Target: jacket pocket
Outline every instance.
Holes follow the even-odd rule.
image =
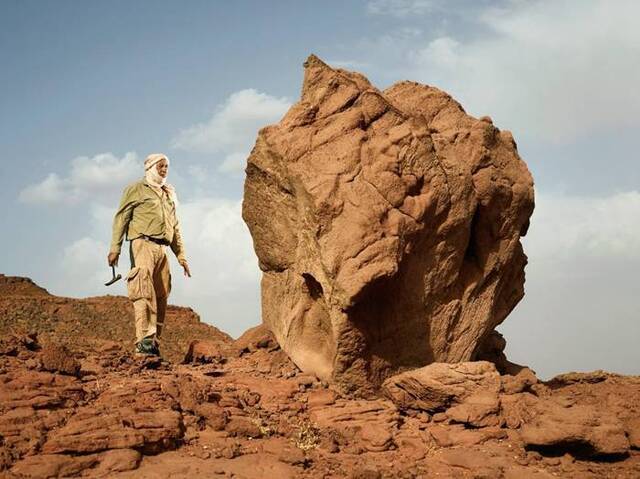
[[[152,296],[151,291],[150,277],[149,272],[146,268],[135,267],[130,270],[127,276],[127,284],[128,296],[130,300],[145,299],[151,299]]]

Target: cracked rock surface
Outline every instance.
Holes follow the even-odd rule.
[[[201,339],[177,335],[184,359],[172,362],[153,358],[134,358],[128,344],[115,342],[110,328],[95,328],[92,341],[86,342],[84,332],[98,320],[107,323],[124,298],[101,298],[103,315],[78,317],[71,308],[47,321],[29,321],[32,316],[40,319],[59,298],[52,296],[34,305],[34,295],[42,293],[34,284],[0,276],[0,365],[0,479],[77,477],[98,478],[319,478],[519,478],[523,477],[634,478],[640,477],[640,378],[602,372],[568,373],[542,383],[528,367],[503,375],[491,362],[436,363],[386,378],[380,395],[369,399],[355,398],[295,366],[264,325],[252,328],[235,341],[205,324],[194,327],[190,314],[174,318],[187,330],[212,329]],[[16,333],[23,325],[37,327],[29,334]],[[95,305],[95,298],[73,301]],[[174,356],[178,348],[165,348]]]
[[[434,87],[403,81],[381,92],[362,75],[328,66],[314,55],[306,60],[301,98],[278,123],[261,129],[246,168],[243,216],[250,230],[262,272],[262,318],[284,350],[301,369],[340,386],[341,390],[369,394],[390,374],[436,362],[473,361],[496,326],[502,322],[523,296],[525,258],[519,238],[526,233],[534,204],[533,181],[525,163],[520,159],[512,133],[496,128],[489,117],[475,119],[447,94]]]

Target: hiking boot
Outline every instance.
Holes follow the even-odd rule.
[[[139,341],[136,345],[136,355],[140,355],[155,356],[159,355],[159,350],[156,341],[151,337],[146,337]]]

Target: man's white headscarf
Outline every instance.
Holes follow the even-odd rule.
[[[157,171],[156,164],[165,159],[169,165],[170,161],[166,155],[159,153],[149,154],[144,163],[145,173],[145,180],[152,186],[165,189],[174,203],[177,205],[177,197],[175,189],[172,185],[166,183],[166,178],[162,177]]]

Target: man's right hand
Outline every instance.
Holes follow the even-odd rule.
[[[108,255],[108,265],[111,266],[117,266],[118,263],[119,253],[110,252]]]

